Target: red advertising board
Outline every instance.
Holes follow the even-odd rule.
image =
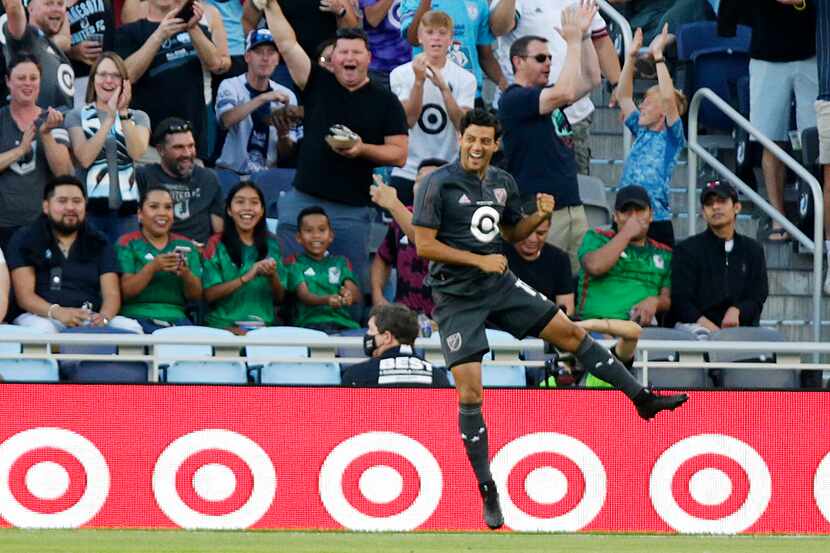
[[[439,390],[186,386],[150,386],[4,384],[0,386],[0,525],[26,527],[142,527],[403,530],[483,530],[478,492],[459,437],[455,391]],[[607,390],[486,390],[484,410],[488,428],[493,473],[501,491],[507,530],[732,533],[830,533],[830,394],[817,392],[694,392],[683,409],[642,422],[622,394]]]

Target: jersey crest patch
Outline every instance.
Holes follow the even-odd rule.
[[[447,346],[451,352],[457,352],[461,347],[463,343],[462,337],[459,331],[446,338],[446,342]]]
[[[341,272],[339,267],[330,267],[328,271],[328,279],[330,284],[339,284],[341,276]]]
[[[505,205],[507,197],[507,193],[506,189],[502,188],[494,188],[494,193],[496,200],[499,205]]]

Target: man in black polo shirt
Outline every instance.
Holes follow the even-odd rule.
[[[58,332],[67,327],[84,326],[100,327],[107,326],[143,333],[141,327],[135,320],[117,315],[121,302],[117,260],[113,249],[104,235],[85,224],[86,190],[84,184],[74,176],[58,176],[49,181],[45,187],[42,216],[35,222],[18,230],[12,238],[7,254],[7,259],[18,305],[26,311],[14,320],[15,324],[33,327],[44,333]]]
[[[28,4],[29,16],[28,20],[21,0],[2,0],[8,18],[2,29],[3,48],[6,64],[16,55],[25,51],[35,56],[41,69],[41,82],[37,105],[43,108],[51,107],[66,112],[74,107],[75,75],[69,59],[64,53],[63,48],[69,49],[68,35],[62,38],[59,34],[66,18],[66,9],[64,3],[48,2],[44,0],[31,0]]]
[[[460,159],[433,172],[417,190],[413,217],[418,255],[431,260],[427,284],[431,286],[436,306],[433,315],[439,326],[443,356],[454,377],[460,405],[459,424],[466,452],[477,478],[484,503],[484,520],[493,530],[503,524],[496,486],[490,473],[487,433],[482,414],[481,360],[489,348],[485,332],[485,321],[489,320],[518,338],[536,336],[575,356],[588,371],[618,387],[634,402],[641,417],[648,420],[662,410],[675,408],[688,399],[685,395],[658,396],[642,386],[609,351],[594,341],[585,330],[577,326],[548,299],[519,279],[508,269],[506,259],[502,253],[504,240],[515,242],[526,238],[555,208],[551,195],[537,193],[535,213],[521,217],[521,201],[515,181],[508,173],[490,166],[492,155],[497,151],[500,132],[498,121],[486,111],[477,109],[467,113],[461,121]]]
[[[354,365],[345,370],[342,379],[343,385],[360,386],[431,386],[450,387],[446,373],[442,368],[434,369],[430,363],[415,355],[413,351],[413,344],[419,332],[419,327],[416,313],[402,304],[386,304],[373,308],[368,323],[368,331],[364,337],[364,351],[371,359],[365,362]]]
[[[294,189],[280,199],[278,232],[288,255],[301,251],[295,240],[297,229],[293,223],[302,209],[316,205],[325,209],[335,232],[335,240],[331,248],[332,252],[350,259],[362,290],[369,290],[368,273],[369,261],[370,199],[369,192],[374,168],[382,166],[403,166],[406,160],[408,144],[408,128],[403,108],[395,95],[368,80],[368,68],[371,57],[366,34],[360,29],[339,29],[332,57],[332,73],[313,63],[298,42],[278,3],[270,0],[265,10],[268,26],[296,85],[302,90],[305,104],[304,139],[300,151]],[[330,128],[335,125],[343,125],[358,135],[353,143],[339,145],[327,142]]]
[[[533,197],[538,191],[554,195],[557,209],[552,216],[548,242],[569,253],[572,273],[578,270],[577,253],[583,236],[588,229],[587,219],[579,194],[572,130],[563,109],[589,92],[593,86],[598,85],[601,77],[596,54],[589,30],[597,8],[583,3],[578,9],[574,6],[562,10],[562,35],[567,44],[567,52],[561,72],[555,85],[547,86],[552,62],[546,38],[530,35],[519,38],[510,48],[510,59],[514,70],[515,82],[502,95],[499,105],[499,118],[504,128],[504,150],[508,161],[507,170],[516,178],[521,194]]]

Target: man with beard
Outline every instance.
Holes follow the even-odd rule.
[[[45,187],[42,215],[37,221],[18,230],[13,237],[7,253],[17,303],[24,312],[13,321],[17,325],[32,327],[43,333],[61,332],[64,328],[81,326],[100,327],[109,326],[142,334],[141,326],[134,320],[117,315],[121,304],[117,259],[113,249],[104,235],[85,224],[86,206],[85,185],[74,176],[65,175],[52,178]]]
[[[35,57],[41,69],[42,79],[37,105],[43,108],[52,107],[65,112],[74,106],[74,94],[75,76],[71,63],[63,51],[64,46],[69,50],[69,37],[60,35],[66,19],[66,8],[64,0],[30,0],[28,4],[29,15],[28,20],[21,0],[2,0],[8,19],[1,29],[6,63],[21,52],[29,52]]]
[[[488,528],[495,529],[504,525],[497,490],[490,470],[487,431],[481,410],[483,395],[481,375],[482,358],[489,348],[485,331],[485,321],[490,321],[519,339],[529,336],[538,337],[575,356],[588,371],[618,387],[633,402],[640,417],[651,420],[659,411],[675,409],[687,400],[686,394],[658,396],[635,380],[619,360],[576,325],[554,303],[512,274],[502,253],[505,241],[516,242],[524,239],[545,220],[549,218],[554,209],[553,197],[541,192],[535,196],[535,212],[525,217],[521,215],[521,200],[516,182],[509,174],[489,165],[499,146],[500,130],[498,120],[486,110],[477,109],[467,113],[461,121],[459,159],[433,172],[417,190],[413,219],[418,255],[430,260],[430,275],[426,282],[432,289],[435,302],[434,317],[440,328],[442,353],[454,377],[459,403],[459,426],[466,453],[475,474],[484,504],[483,515]],[[563,19],[563,34],[571,33],[576,24]]]
[[[170,191],[174,202],[174,223],[171,231],[181,234],[200,244],[205,244],[212,233],[222,232],[224,203],[222,192],[217,178],[213,172],[195,164],[196,154],[196,145],[190,123],[182,119],[170,117],[164,120],[156,127],[153,140],[160,157],[160,163],[142,166],[136,170],[136,179],[141,195],[152,183],[160,183]]]

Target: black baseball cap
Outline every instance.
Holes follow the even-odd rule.
[[[701,205],[705,204],[707,198],[714,194],[715,194],[724,199],[730,198],[734,202],[739,202],[738,195],[734,187],[726,181],[715,180],[709,181],[703,189],[700,196]]]
[[[643,187],[636,185],[632,185],[618,189],[614,207],[615,211],[623,211],[627,205],[634,205],[640,208],[651,208],[651,202],[647,192]]]

